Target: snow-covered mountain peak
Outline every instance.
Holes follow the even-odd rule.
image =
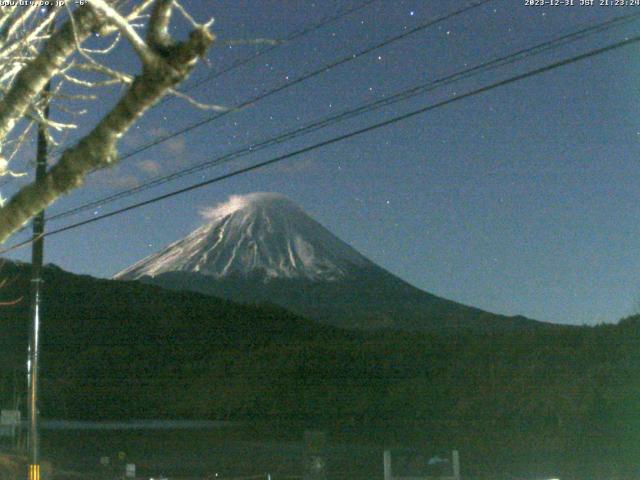
[[[201,209],[202,216],[207,220],[212,221],[228,216],[241,210],[254,213],[258,210],[281,209],[285,209],[301,210],[297,205],[287,197],[279,193],[271,192],[256,192],[244,195],[231,195],[228,200],[210,208]]]
[[[352,269],[374,265],[362,255],[335,236],[308,215],[290,199],[278,193],[259,192],[245,195],[235,195],[215,207],[201,210],[207,222],[183,239],[173,243],[163,250],[144,259],[116,275],[119,279],[133,279],[177,271],[199,273],[219,278],[235,275],[263,275],[266,280],[273,278],[304,278],[323,281],[333,281],[347,276]]]

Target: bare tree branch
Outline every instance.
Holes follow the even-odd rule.
[[[151,63],[156,61],[156,54],[138,34],[132,26],[132,25],[104,0],[91,0],[93,6],[104,14],[107,19],[117,27],[125,38],[127,39],[134,49],[145,63]]]
[[[147,35],[147,41],[152,48],[160,51],[170,47],[172,42],[168,30],[172,11],[173,1],[171,0],[158,0],[152,12]]]
[[[43,50],[33,61],[23,68],[17,76],[13,84],[0,103],[0,141],[2,141],[13,128],[18,120],[24,115],[29,107],[41,92],[46,84],[62,67],[64,63],[75,50],[75,38],[86,39],[90,33],[100,25],[100,19],[88,4],[78,8],[74,13],[75,17],[74,22],[69,21],[54,33]]]
[[[77,42],[87,37],[91,31],[110,22],[118,27],[124,37],[136,47],[136,43],[144,43],[138,51],[142,61],[142,73],[134,78],[124,95],[115,106],[94,128],[73,147],[65,151],[56,165],[51,168],[42,181],[32,183],[22,188],[0,211],[0,243],[4,240],[33,216],[55,201],[58,197],[81,185],[87,173],[110,165],[117,160],[116,146],[119,139],[144,112],[189,75],[199,58],[203,56],[214,38],[206,26],[198,26],[190,34],[188,40],[178,43],[172,41],[168,34],[168,24],[171,14],[172,0],[157,0],[151,14],[146,42],[126,27],[127,20],[103,0],[90,0],[99,13],[81,7],[75,11],[75,33],[70,22],[52,35],[45,49],[27,66],[19,73],[16,81],[4,100],[11,94],[12,101],[18,102],[21,106],[6,106],[6,101],[0,102],[0,140],[10,131],[16,121],[16,115],[23,115],[49,78],[61,70],[64,62],[75,49]],[[23,75],[28,69],[36,79]]]

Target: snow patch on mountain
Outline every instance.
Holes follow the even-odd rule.
[[[220,278],[232,275],[249,275],[262,274],[266,280],[273,278],[303,278],[322,281],[334,281],[345,277],[356,267],[370,267],[375,265],[354,249],[339,239],[303,211],[299,206],[283,195],[275,193],[258,192],[245,195],[235,195],[219,205],[200,211],[207,222],[186,237],[173,243],[161,251],[146,258],[117,274],[114,278],[125,279],[135,279],[174,271],[195,272]]]

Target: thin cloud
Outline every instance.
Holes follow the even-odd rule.
[[[131,188],[139,186],[140,182],[135,175],[128,173],[121,173],[118,168],[114,168],[102,171],[100,175],[91,176],[89,180],[90,184],[98,188]]]
[[[156,176],[162,174],[162,167],[159,162],[153,160],[147,159],[148,160],[143,160],[137,163],[136,162],[136,167],[141,171],[146,174],[150,176]]]
[[[167,141],[165,145],[166,150],[170,153],[176,155],[182,155],[186,149],[186,145],[185,141],[183,137],[176,137]]]

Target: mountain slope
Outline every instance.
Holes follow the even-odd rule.
[[[371,330],[384,329],[410,331],[454,331],[464,329],[486,332],[508,331],[516,329],[543,328],[546,324],[518,316],[512,317],[497,315],[450,301],[422,291],[379,268],[354,270],[345,278],[331,282],[317,282],[304,279],[272,279],[265,283],[262,276],[233,276],[217,279],[189,272],[167,272],[154,277],[142,277],[141,282],[176,290],[195,291],[244,303],[274,303],[307,318],[342,328]]]
[[[205,212],[208,222],[183,239],[140,261],[116,275],[116,279],[139,280],[174,290],[190,290],[243,302],[274,303],[308,318],[344,328],[420,331],[471,329],[481,331],[497,331],[537,327],[542,324],[525,318],[496,315],[435,296],[414,287],[375,264],[327,230],[286,197],[273,193],[255,193],[243,196],[232,196],[229,201]]]

